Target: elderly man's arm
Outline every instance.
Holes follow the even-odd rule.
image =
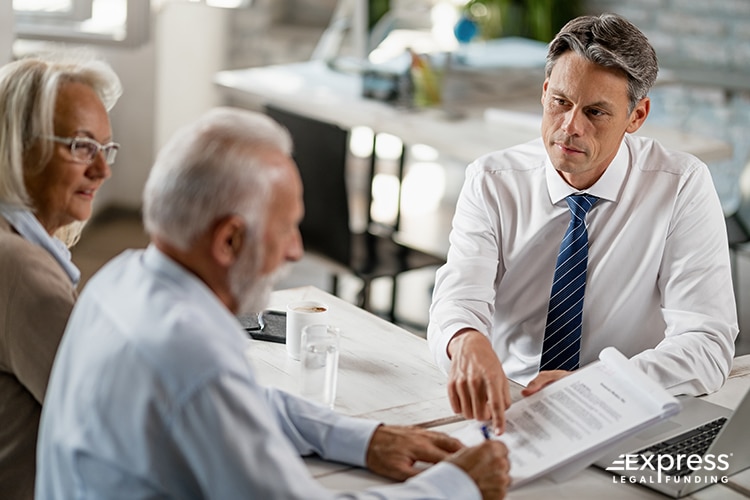
[[[498,441],[492,440],[473,447],[465,447],[457,440],[443,433],[412,427],[382,425],[369,420],[345,416],[280,391],[266,389],[267,396],[282,423],[283,430],[303,455],[315,452],[324,458],[367,467],[372,471],[385,477],[407,483],[362,492],[362,498],[380,497],[392,499],[438,498],[502,498],[510,482],[507,448]],[[425,471],[416,466],[418,462],[438,464]],[[375,425],[369,439],[363,443],[363,431]],[[360,463],[357,456],[364,443],[365,463]]]

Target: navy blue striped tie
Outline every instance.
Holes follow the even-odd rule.
[[[582,318],[587,265],[588,245],[588,238],[585,220],[585,216],[598,199],[595,195],[569,195],[566,199],[571,212],[571,220],[560,247],[551,292],[540,366],[540,370],[573,370],[579,367],[579,360]]]

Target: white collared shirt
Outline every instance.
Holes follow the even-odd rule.
[[[723,213],[707,166],[691,155],[667,150],[651,139],[626,135],[617,155],[600,179],[585,192],[601,198],[587,215],[589,254],[582,329],[581,366],[596,359],[603,348],[613,346],[635,360],[636,365],[673,393],[701,394],[719,389],[730,370],[738,327]],[[450,364],[446,349],[449,341],[460,329],[473,328],[488,335],[508,377],[524,385],[538,374],[550,292],[559,246],[571,217],[564,197],[579,192],[565,182],[550,163],[540,138],[528,143],[481,157],[468,167],[453,222],[447,264],[438,270],[428,330],[428,343],[439,365],[447,372]]]

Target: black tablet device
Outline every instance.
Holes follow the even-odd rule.
[[[237,316],[241,324],[253,339],[281,343],[285,343],[286,339],[286,314],[284,311],[270,310],[265,310],[259,314]]]

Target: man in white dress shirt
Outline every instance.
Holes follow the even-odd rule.
[[[144,251],[128,251],[115,258],[89,281],[73,312],[55,360],[42,417],[38,448],[37,499],[99,498],[260,499],[379,498],[412,499],[501,498],[509,481],[505,446],[494,440],[469,449],[443,434],[348,417],[274,389],[260,387],[244,354],[248,338],[234,315],[262,309],[278,268],[301,257],[303,251],[298,226],[303,215],[301,178],[291,157],[291,140],[286,131],[262,114],[219,108],[178,133],[162,150],[151,172],[144,193],[144,220],[153,243]],[[315,453],[326,459],[361,466],[405,483],[349,494],[329,492],[312,479],[300,456]],[[439,463],[418,474],[417,461]]]
[[[483,156],[469,165],[453,222],[447,264],[438,271],[428,330],[429,345],[439,365],[449,374],[449,394],[454,410],[470,418],[491,419],[497,432],[504,430],[504,410],[509,406],[508,378],[526,386],[527,395],[570,372],[561,370],[539,371],[549,301],[558,250],[570,218],[567,196],[584,193],[599,198],[585,217],[588,234],[588,261],[580,334],[579,367],[596,359],[603,347],[616,346],[641,369],[673,393],[699,395],[717,390],[725,381],[731,367],[738,328],[723,213],[706,164],[687,154],[667,150],[651,139],[633,136],[650,113],[648,91],[656,79],[658,68],[655,52],[644,35],[628,21],[616,15],[584,16],[568,23],[550,44],[542,92],[543,115],[541,139]]]

